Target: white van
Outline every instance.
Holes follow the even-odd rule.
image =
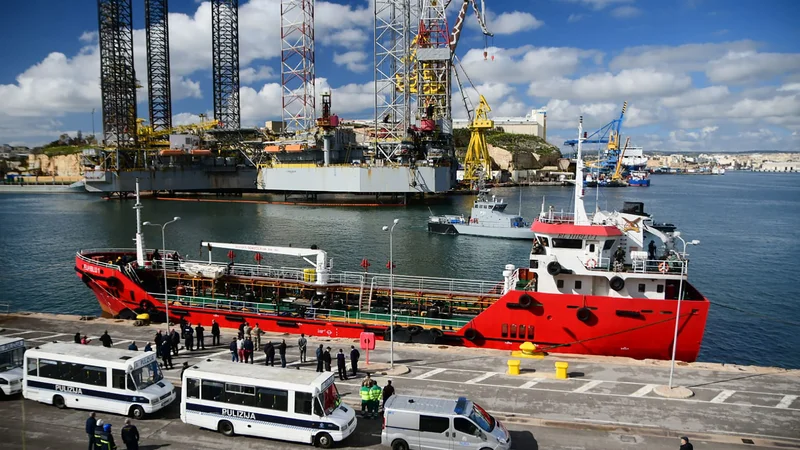
[[[22,385],[23,373],[22,368],[25,349],[24,339],[18,338],[0,337],[0,396],[8,396],[17,394],[22,391]]]
[[[511,446],[510,434],[504,426],[478,405],[463,397],[456,400],[405,396],[394,395],[387,400],[384,409],[384,421],[381,442],[383,446],[390,447],[394,450],[432,450],[455,449],[495,450],[509,450]]]
[[[342,404],[332,372],[320,373],[246,364],[234,364],[224,361],[206,360],[186,369],[183,376],[180,416],[183,422],[218,431],[227,436],[237,434],[315,444],[323,448],[329,448],[336,442],[344,440],[355,431],[357,424],[354,409]]]
[[[87,409],[125,415],[140,419],[169,405],[177,397],[172,384],[163,378],[154,352],[141,352],[72,343],[49,343],[28,350],[25,354],[23,392],[24,398],[65,408]]]

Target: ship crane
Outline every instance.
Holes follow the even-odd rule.
[[[466,181],[475,181],[479,179],[486,179],[491,178],[492,168],[491,161],[486,140],[486,132],[494,127],[494,122],[487,116],[491,109],[483,95],[479,95],[479,102],[478,106],[475,110],[475,116],[472,120],[469,126],[470,133],[470,139],[464,163],[464,175],[463,179]]]
[[[606,158],[598,163],[602,166],[597,169],[605,169],[609,170],[616,166],[617,162],[620,158],[620,154],[619,143],[621,126],[627,109],[627,101],[624,101],[622,109],[619,118],[613,120],[592,133],[584,132],[581,141],[584,144],[606,144]],[[569,145],[574,148],[578,141],[577,139],[564,141],[564,145]]]

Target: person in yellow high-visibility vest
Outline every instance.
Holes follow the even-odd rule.
[[[371,400],[370,399],[370,387],[366,385],[362,385],[359,392],[361,400],[361,407],[362,417],[367,418],[370,410],[371,410],[370,405]]]
[[[375,381],[372,381],[372,385],[369,390],[370,403],[371,409],[371,413],[372,418],[378,418],[378,409],[380,402],[381,398],[382,390]]]

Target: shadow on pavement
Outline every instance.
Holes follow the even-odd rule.
[[[519,450],[538,450],[539,448],[538,443],[530,431],[509,431],[511,436],[512,444],[512,449]]]

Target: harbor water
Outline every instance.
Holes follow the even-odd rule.
[[[713,302],[699,359],[704,361],[800,368],[800,280],[796,266],[800,250],[800,176],[793,174],[764,174],[731,171],[722,176],[653,176],[651,188],[601,189],[598,202],[602,209],[619,209],[624,201],[642,201],[657,222],[675,223],[686,241],[698,239],[702,244],[688,247],[690,280]],[[401,274],[500,281],[504,264],[527,265],[531,242],[429,234],[425,228],[428,214],[468,214],[473,197],[459,195],[439,205],[386,208],[288,206],[252,203],[144,200],[143,220],[161,224],[177,215],[183,219],[166,227],[166,246],[192,258],[208,258],[201,241],[227,242],[304,247],[316,244],[333,258],[334,270],[361,271],[360,262],[367,258],[374,272],[385,271],[389,256],[389,234],[381,228],[399,219],[392,236],[396,273]],[[93,295],[74,274],[74,255],[78,249],[112,247],[132,248],[135,229],[134,201],[107,201],[90,194],[58,195],[0,194],[0,303],[10,304],[10,309],[56,313],[99,314],[100,310]],[[561,187],[496,188],[493,193],[508,200],[508,212],[516,212],[520,205],[523,216],[530,221],[539,211],[543,201],[557,209],[571,210],[572,188]],[[160,228],[144,227],[148,248],[162,248]],[[301,259],[277,259],[265,254],[261,265],[306,266]],[[254,264],[253,255],[237,251],[236,261]],[[587,210],[594,207],[596,190],[586,189]],[[227,250],[215,251],[215,260],[227,260]]]

